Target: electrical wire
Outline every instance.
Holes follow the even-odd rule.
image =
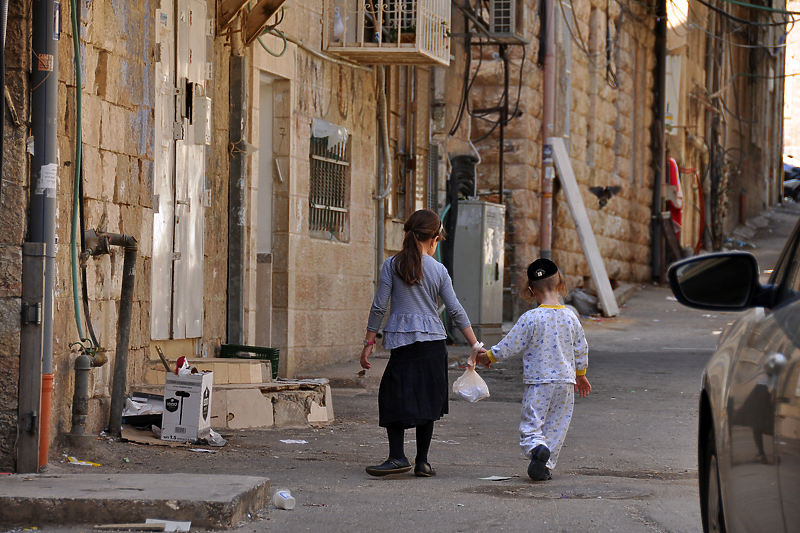
[[[498,118],[494,123],[492,127],[488,132],[476,139],[469,141],[474,144],[482,141],[489,137],[501,125],[507,125],[515,118],[519,116],[519,109],[521,98],[522,81],[524,76],[524,68],[527,55],[527,45],[522,45],[523,49],[523,53],[520,68],[517,99],[512,113],[506,113],[506,119]],[[470,115],[488,122],[491,122],[483,117],[493,113],[500,113],[504,107],[508,106],[508,93],[505,89],[498,105],[489,112],[482,116],[473,115],[470,111]]]
[[[707,30],[696,23],[693,19],[702,20],[693,9],[690,4],[687,4],[688,9],[686,13],[682,12],[674,0],[670,0],[671,4],[676,11],[686,19],[686,23],[698,30],[715,39],[728,44],[742,48],[776,48],[789,46],[789,43],[772,45],[764,45],[762,44],[752,45],[736,43]],[[728,35],[732,35],[748,26],[748,21],[733,17],[737,22],[741,21],[743,24]],[[788,22],[781,22],[780,25],[784,25],[789,24],[794,25],[795,21],[793,20]],[[755,23],[749,23],[749,25],[761,26]],[[670,24],[674,32],[675,27]],[[697,0],[704,4],[701,0]]]
[[[768,12],[789,15],[800,15],[800,12],[795,11],[791,11],[762,6],[741,1],[737,0],[722,0],[734,5],[760,10]]]
[[[570,4],[570,10],[572,13],[572,17],[579,36],[576,36],[570,24],[565,24],[571,37],[578,47],[587,57],[589,61],[595,68],[599,69],[601,67],[594,62],[594,57],[602,55],[601,53],[593,53],[588,50],[588,46],[583,39],[582,34],[581,36],[577,18],[574,12],[574,8],[571,1]],[[567,17],[564,6],[563,0],[558,0],[562,15],[566,19]]]
[[[82,81],[81,74],[82,70],[79,37],[79,30],[78,19],[80,15],[76,8],[76,0],[71,0],[72,22],[76,86],[75,151],[73,181],[73,206],[71,236],[71,264],[73,301],[76,326],[80,340],[85,342],[79,302],[80,301],[78,285],[79,285],[77,247],[77,235],[79,223],[78,219],[80,207],[79,201],[80,195],[80,182],[82,174]]]
[[[694,0],[696,1],[726,18],[730,20],[746,26],[775,26],[784,25],[788,22],[796,23],[796,19],[792,19],[791,21],[766,23],[762,22],[754,22],[734,16],[723,9],[713,5],[705,0]]]

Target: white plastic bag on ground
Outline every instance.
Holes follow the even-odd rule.
[[[468,369],[453,383],[453,392],[464,400],[471,402],[475,402],[490,396],[488,388],[485,382],[475,370],[477,352],[484,345],[481,343],[476,343],[472,349],[472,354],[468,362]]]

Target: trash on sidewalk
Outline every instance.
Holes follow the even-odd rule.
[[[210,416],[212,396],[213,372],[202,372],[186,375],[165,375],[164,407],[161,431],[161,439],[173,441],[192,441],[207,438],[210,432]]]
[[[191,521],[174,521],[152,518],[146,519],[146,523],[155,525],[158,524],[163,524],[165,527],[163,531],[168,532],[189,532],[191,528]]]
[[[122,523],[120,524],[113,524],[95,525],[93,529],[100,531],[119,531],[123,530],[144,531],[166,531],[164,523],[155,523],[151,524],[145,523]]]
[[[494,475],[494,476],[479,478],[480,480],[495,481],[504,481],[512,479],[512,477],[508,476],[498,476]]]
[[[88,461],[83,461],[79,460],[73,456],[69,456],[68,455],[67,460],[70,464],[84,466],[92,466],[97,467],[101,466],[100,464]]]
[[[565,303],[570,304],[577,309],[581,316],[590,316],[600,314],[597,297],[593,295],[586,289],[576,288],[565,297]]]
[[[221,447],[226,444],[226,440],[218,433],[214,430],[210,429],[209,434],[205,439],[201,439],[201,441],[205,440],[206,443],[210,446]]]
[[[217,453],[217,450],[206,449],[202,448],[191,448],[188,450],[192,452],[207,453],[213,453],[211,454]]]
[[[291,510],[296,506],[296,501],[288,489],[277,489],[273,494],[273,502],[276,507],[287,510]]]
[[[122,414],[122,423],[130,425],[140,429],[146,429],[152,425],[161,425],[163,413],[163,395],[159,395],[141,392],[133,392],[130,398],[126,398],[125,407]]]
[[[299,440],[288,439],[284,440],[279,441],[286,444],[305,444],[309,443],[305,440]]]
[[[190,445],[190,442],[173,441],[164,441],[160,439],[160,434],[155,432],[161,430],[157,426],[153,425],[150,430],[142,430],[129,425],[122,425],[121,430],[121,436],[123,440],[139,444],[154,445],[168,446],[173,448],[178,447],[186,447]]]

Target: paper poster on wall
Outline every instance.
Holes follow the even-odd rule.
[[[679,115],[679,104],[681,69],[681,55],[669,55],[666,59],[666,91],[665,128],[667,133],[673,135],[677,134]]]
[[[48,198],[55,198],[57,177],[57,163],[45,164],[41,167],[37,183],[35,194],[40,195],[45,193]]]

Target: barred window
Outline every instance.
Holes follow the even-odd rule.
[[[311,137],[310,148],[309,232],[312,237],[341,242],[349,242],[349,176],[350,172],[349,151],[349,139],[335,144],[329,143],[329,137]]]

